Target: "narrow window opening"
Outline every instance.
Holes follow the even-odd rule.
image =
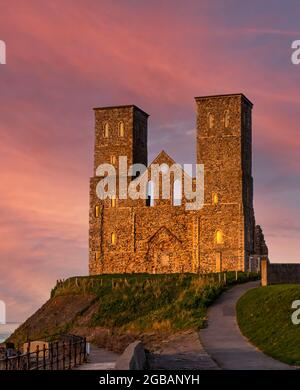
[[[220,245],[224,243],[223,234],[221,230],[218,230],[216,233],[216,242],[219,246]]]
[[[111,233],[111,244],[114,245],[115,245],[116,241],[116,235],[113,231],[113,233]]]
[[[147,199],[146,204],[151,207],[154,206],[155,202],[154,201],[154,183],[153,181],[149,181],[147,185]]]
[[[211,130],[214,126],[214,120],[215,122],[214,117],[214,115],[210,113],[209,112],[208,119],[208,125]]]
[[[173,205],[176,206],[181,206],[182,202],[182,185],[181,180],[178,179],[174,181],[173,188]]]
[[[125,133],[125,128],[124,123],[122,120],[119,124],[119,130],[118,128],[119,133],[119,137],[124,137]]]
[[[110,161],[111,159],[111,164],[114,165],[116,164],[116,156],[112,155]]]
[[[213,193],[212,199],[213,205],[217,206],[219,202],[219,198],[217,193]]]
[[[106,122],[104,125],[103,130],[103,134],[104,138],[108,138],[109,136],[109,124]]]
[[[225,128],[228,128],[229,126],[229,121],[230,117],[229,114],[229,110],[226,110],[224,114],[224,124]]]

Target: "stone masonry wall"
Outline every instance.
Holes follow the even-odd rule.
[[[271,263],[266,259],[261,261],[261,270],[262,276],[261,278],[263,286],[274,284],[296,284],[300,283],[300,264],[290,263],[291,264],[285,263]]]
[[[96,186],[101,178],[94,175],[90,181],[90,201],[89,266],[90,274],[136,272],[162,273],[181,272],[212,272],[222,270],[246,270],[248,256],[255,253],[254,243],[255,223],[253,207],[253,183],[251,171],[251,113],[252,105],[242,94],[196,98],[197,110],[197,163],[204,164],[205,174],[204,207],[197,211],[186,211],[185,206],[186,201],[183,197],[181,206],[174,206],[171,200],[156,199],[152,207],[147,206],[144,200],[120,200],[117,193],[116,203],[113,208],[110,200],[99,200],[96,194]],[[133,105],[95,109],[96,125],[95,158],[95,172],[99,163],[110,162],[111,155],[119,156],[127,155],[129,163],[136,162],[147,164],[147,114]],[[161,152],[153,162],[170,166],[174,161],[165,152]],[[125,136],[120,138],[117,132],[119,121],[123,121],[125,128]],[[108,121],[111,133],[108,138],[103,138],[103,126]]]

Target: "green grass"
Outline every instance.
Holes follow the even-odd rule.
[[[254,289],[249,291],[238,301],[237,308],[238,323],[243,334],[255,345],[261,350],[270,356],[289,364],[300,365],[300,325],[294,325],[291,320],[291,315],[295,309],[291,308],[293,300],[300,300],[300,285],[275,285]]]
[[[121,346],[127,347],[125,337],[148,335],[160,336],[188,329],[199,329],[205,326],[207,308],[224,290],[237,283],[241,283],[258,278],[258,275],[239,272],[237,282],[235,272],[227,272],[226,277],[226,286],[224,282],[224,275],[214,274],[201,275],[191,274],[170,274],[160,275],[138,274],[102,275],[70,278],[65,281],[59,281],[51,292],[51,298],[34,314],[13,333],[9,340],[19,345],[28,340],[51,340],[56,339],[60,333],[66,332],[84,335],[98,345],[104,347],[110,342],[115,344],[116,339],[119,345],[111,347],[123,350]]]
[[[252,279],[257,278],[256,274],[239,273],[237,283],[235,279],[235,273],[227,272],[227,286],[219,282],[219,274],[206,275],[184,274],[157,275],[141,274],[115,275],[105,275],[90,277],[84,277],[72,278],[56,286],[52,293],[52,297],[67,294],[93,294],[97,296],[96,309],[93,313],[89,324],[92,328],[98,326],[111,329],[118,329],[138,332],[163,330],[168,331],[176,331],[191,328],[198,329],[204,327],[207,307],[229,286]]]

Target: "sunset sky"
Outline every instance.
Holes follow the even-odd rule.
[[[149,113],[149,161],[163,148],[179,163],[195,163],[195,109],[194,96],[242,92],[254,103],[253,118],[253,153],[256,221],[262,225],[273,262],[300,262],[299,244],[300,230],[300,136],[300,65],[291,64],[291,42],[300,38],[300,4],[299,0],[279,1],[200,0],[164,1],[133,0],[113,1],[91,0],[9,0],[0,0],[0,39],[7,43],[7,65],[0,65],[0,159],[1,165],[0,196],[0,299],[7,303],[9,321],[22,321],[45,301],[57,279],[88,273],[88,208],[89,178],[92,174],[93,128],[93,106],[135,104]]]

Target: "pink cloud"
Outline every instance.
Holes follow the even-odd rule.
[[[294,201],[300,191],[292,186],[299,174],[299,109],[299,70],[290,63],[290,41],[298,28],[283,28],[279,11],[258,12],[254,18],[250,12],[241,11],[238,1],[219,6],[208,1],[196,2],[102,2],[90,0],[73,2],[68,0],[43,3],[35,0],[21,1],[9,3],[0,15],[1,39],[6,40],[8,51],[8,64],[0,69],[0,161],[1,165],[0,190],[0,206],[2,218],[0,222],[0,272],[6,276],[0,281],[0,293],[9,304],[10,319],[23,319],[48,297],[50,288],[58,277],[87,273],[88,195],[88,179],[92,172],[93,127],[92,106],[135,103],[150,113],[150,157],[165,148],[181,162],[190,162],[195,148],[195,138],[187,134],[195,125],[194,96],[220,93],[243,92],[254,102],[254,143],[256,170],[255,184],[256,218],[263,225],[273,259],[296,261],[298,254],[296,243],[297,230],[293,227],[300,208]],[[285,178],[287,189],[270,204],[265,179],[261,174],[273,176],[275,168],[278,172],[271,185],[278,189],[277,182]],[[283,214],[286,218],[285,224],[281,224]]]

